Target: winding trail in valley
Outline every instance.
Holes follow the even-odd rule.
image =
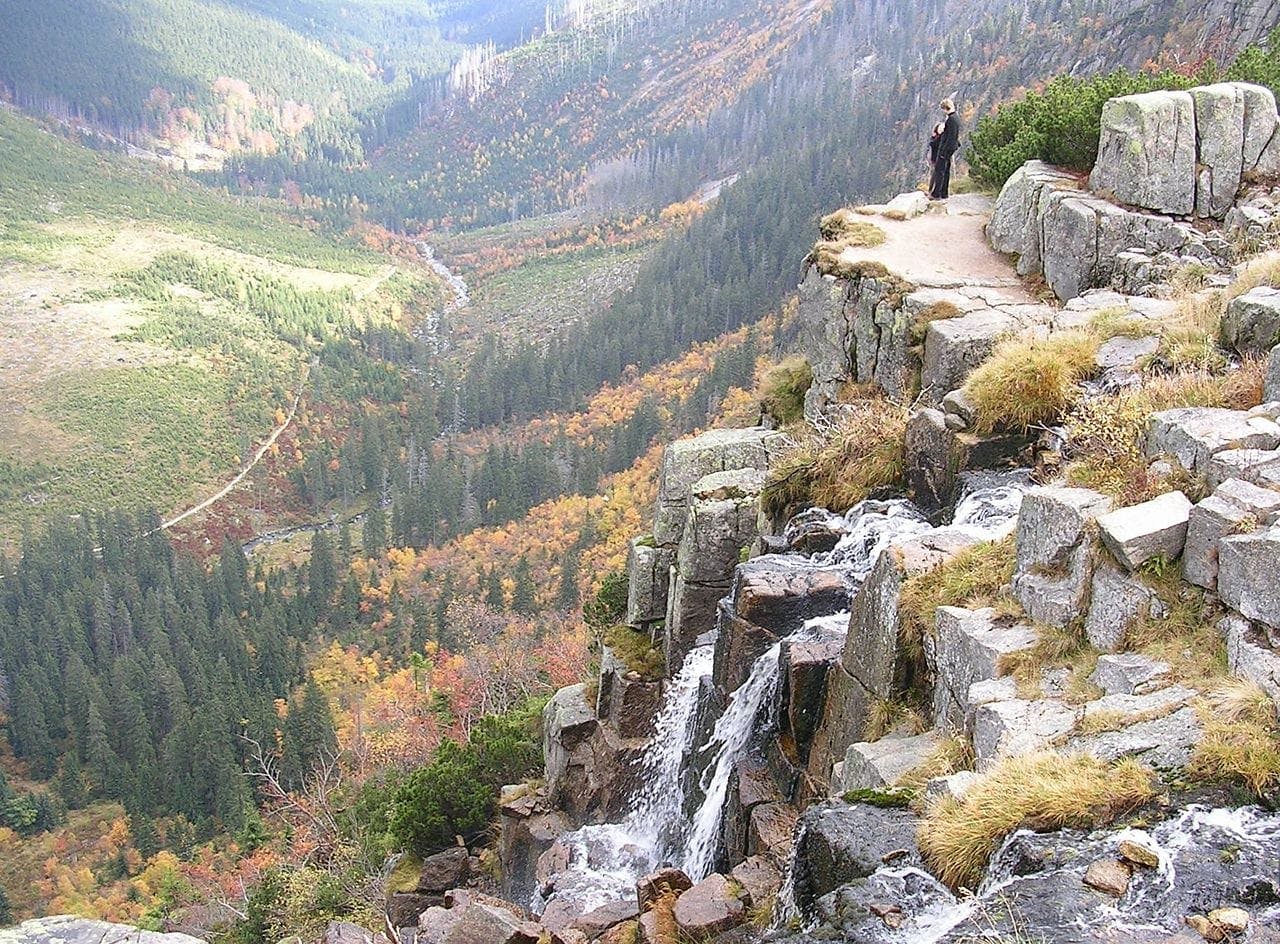
[[[297,392],[283,422],[277,426],[255,452],[250,461],[221,489],[204,500],[169,519],[162,522],[157,531],[167,531],[186,519],[207,509],[222,499],[238,486],[252,471],[293,422],[305,389],[311,365],[304,364]]]

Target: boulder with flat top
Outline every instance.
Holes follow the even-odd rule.
[[[1110,194],[1121,203],[1175,215],[1191,215],[1196,207],[1196,172],[1197,152],[1195,103],[1191,95],[1183,91],[1157,91],[1112,98],[1103,107],[1098,155],[1089,183],[1092,191]]]

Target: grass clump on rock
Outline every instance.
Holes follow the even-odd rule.
[[[923,639],[934,632],[935,611],[942,606],[982,607],[1002,602],[998,599],[1000,589],[1012,579],[1015,560],[1015,538],[1011,535],[1001,540],[978,543],[963,549],[952,558],[932,570],[912,576],[903,585],[899,599],[899,644],[905,655],[914,660],[923,660]]]
[[[1024,431],[1034,425],[1057,421],[1074,400],[1078,383],[1095,370],[1099,340],[1093,332],[1070,329],[1045,338],[1013,337],[998,344],[992,355],[970,375],[964,389],[976,405],[976,430],[984,434],[1000,429]]]
[[[649,635],[622,624],[617,624],[605,631],[603,642],[628,669],[635,672],[647,681],[661,679],[664,673],[665,663],[661,651],[655,647]]]
[[[804,358],[792,355],[767,371],[761,381],[759,397],[762,409],[784,427],[803,418],[805,396],[814,379],[812,369]]]
[[[976,888],[990,858],[1005,837],[1020,828],[1046,831],[1070,827],[1089,828],[1105,824],[1149,801],[1155,795],[1152,772],[1130,758],[1110,764],[1085,755],[1064,755],[1049,751],[1003,760],[967,791],[963,800],[945,798],[931,807],[919,829],[918,842],[922,854],[932,871],[951,888]]]
[[[880,397],[869,398],[840,406],[838,414],[812,428],[796,442],[770,473],[761,495],[762,508],[773,517],[782,518],[808,505],[818,505],[841,513],[878,490],[900,484],[904,475],[907,410],[901,405]]]
[[[1277,708],[1267,693],[1253,683],[1242,679],[1223,681],[1209,693],[1198,709],[1205,734],[1192,756],[1191,772],[1210,780],[1241,783],[1261,798],[1280,788],[1280,723],[1277,719]]]
[[[929,325],[935,321],[952,319],[963,316],[965,312],[951,302],[943,300],[931,304],[920,311],[913,320],[910,330],[910,342],[913,347],[918,347],[924,344]]]
[[[1141,502],[1188,483],[1167,480],[1152,474],[1142,446],[1152,413],[1178,407],[1217,407],[1241,410],[1261,403],[1265,363],[1257,358],[1245,358],[1238,369],[1222,375],[1208,370],[1188,370],[1150,378],[1142,387],[1113,396],[1092,398],[1078,404],[1067,419],[1068,446],[1066,475],[1071,484],[1091,488],[1118,499],[1124,506]]]
[[[843,251],[852,248],[871,248],[883,244],[887,236],[881,228],[859,217],[854,210],[840,209],[820,219],[819,229],[822,239],[815,244],[807,259],[808,264],[816,265],[821,273],[847,278],[859,273],[849,270],[849,264],[841,261]]]

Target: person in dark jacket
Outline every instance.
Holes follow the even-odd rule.
[[[948,199],[949,193],[952,161],[960,146],[960,124],[953,101],[949,98],[942,100],[941,107],[947,117],[942,125],[942,131],[936,140],[936,148],[931,140],[930,150],[933,161],[933,167],[930,184],[930,198],[939,200]]]

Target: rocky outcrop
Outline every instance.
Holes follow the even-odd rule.
[[[538,944],[542,940],[543,930],[540,925],[530,920],[524,910],[500,899],[455,889],[446,895],[443,905],[429,908],[420,916],[414,941],[418,944]]]
[[[530,901],[537,885],[535,871],[538,858],[551,847],[560,836],[571,829],[573,825],[568,816],[551,803],[544,789],[535,791],[522,784],[505,787],[499,799],[499,824],[498,853],[502,866],[500,887],[503,897],[510,901]]]
[[[1280,427],[1269,417],[1226,409],[1190,407],[1166,410],[1153,414],[1146,442],[1146,453],[1152,457],[1165,456],[1174,460],[1187,472],[1205,474],[1213,457],[1222,451],[1242,449],[1273,450],[1280,444]]]
[[[593,706],[586,699],[586,687],[585,683],[558,690],[548,703],[543,714],[543,745],[547,793],[549,801],[578,824],[615,814],[621,809],[632,786],[630,767],[646,743],[643,739],[624,737],[611,727],[600,723]]]
[[[787,555],[768,555],[750,560],[735,568],[728,596],[721,602],[713,674],[713,681],[725,696],[735,690],[746,678],[755,659],[775,642],[793,633],[809,620],[831,615],[849,609],[851,594],[846,568],[838,564],[816,565],[803,558]]]
[[[1228,536],[1219,541],[1218,592],[1223,601],[1245,617],[1280,630],[1280,583],[1276,579],[1276,565],[1280,558],[1280,526],[1273,526],[1253,533]]]
[[[933,725],[942,730],[966,732],[971,731],[973,703],[970,693],[973,686],[996,678],[1002,674],[1002,660],[1007,656],[1034,646],[1039,636],[1032,626],[999,618],[991,608],[972,611],[954,607],[939,607],[936,616],[936,634],[925,639],[925,653],[933,675]]]
[[[1090,682],[1102,690],[1105,695],[1126,695],[1143,694],[1161,686],[1170,671],[1171,665],[1134,653],[1116,655],[1103,655],[1099,657],[1096,668],[1090,677]]]
[[[1032,619],[1050,626],[1065,627],[1080,613],[1086,600],[1097,556],[1096,543],[1093,538],[1096,518],[1111,510],[1111,501],[1106,496],[1081,488],[1043,487],[1031,490],[1024,497],[1017,527],[1017,554],[1013,585],[1014,594]]]
[[[858,742],[850,745],[846,752],[841,771],[842,791],[881,790],[894,787],[905,776],[926,764],[942,744],[942,736],[933,730],[919,735],[907,737],[887,736],[875,742]]]
[[[1266,286],[1259,286],[1229,301],[1222,322],[1222,340],[1224,344],[1239,354],[1267,355],[1280,341],[1280,290]]]
[[[700,479],[690,487],[686,521],[676,556],[675,573],[665,627],[665,652],[669,671],[674,672],[692,647],[696,638],[715,625],[718,602],[729,590],[734,569],[759,535],[758,497],[764,483],[765,473],[762,469],[736,469],[711,474]]]
[[[1098,158],[1090,178],[1091,189],[1112,194],[1119,202],[1173,215],[1191,215],[1196,207],[1197,119],[1195,102],[1191,94],[1183,91],[1161,91],[1112,99],[1104,105]]]
[[[1183,567],[1184,580],[1213,591],[1217,586],[1219,546],[1222,539],[1232,534],[1250,531],[1273,520],[1280,511],[1280,493],[1233,478],[1219,484],[1212,494],[1200,502],[1190,511]]]
[[[1248,240],[1263,241],[1276,228],[1276,215],[1269,200],[1237,205],[1239,190],[1250,178],[1280,169],[1280,140],[1274,96],[1266,88],[1239,83],[1226,83],[1183,91],[1162,91],[1114,98],[1104,106],[1098,159],[1087,183],[1038,162],[1029,162],[1005,182],[986,234],[996,250],[1017,255],[1020,275],[1042,274],[1059,299],[1069,300],[1092,288],[1111,285],[1133,295],[1173,294],[1168,284],[1180,270],[1199,272],[1212,284],[1225,285],[1239,245]],[[1186,220],[1191,216],[1225,221],[1224,231],[1197,229]]]
[[[843,760],[846,746],[862,739],[872,705],[890,699],[898,663],[899,599],[903,583],[912,575],[927,572],[954,556],[959,550],[973,543],[972,538],[958,532],[940,531],[898,538],[881,554],[854,601],[840,668],[833,672],[828,683],[827,698],[809,758],[808,775],[823,791],[828,786],[832,765]]]
[[[915,844],[916,818],[906,810],[880,807],[863,803],[846,804],[840,800],[813,805],[801,816],[792,877],[795,899],[802,913],[810,913],[818,900],[843,885],[868,878],[888,862],[898,868],[921,865],[921,861]]]
[[[1133,571],[1155,558],[1171,563],[1181,555],[1185,541],[1192,504],[1181,491],[1167,492],[1153,500],[1115,510],[1100,516],[1097,523],[1102,540],[1106,547],[1126,569]]]
[[[691,486],[713,473],[744,469],[766,470],[772,458],[782,447],[785,438],[773,431],[756,427],[745,429],[714,429],[695,437],[671,443],[664,451],[654,518],[654,540],[657,546],[674,549],[680,544],[688,517]]]
[[[199,938],[176,932],[164,933],[140,929],[129,925],[93,920],[70,915],[61,915],[30,919],[10,928],[0,929],[0,944],[205,944]]]
[[[647,738],[652,735],[654,718],[659,707],[662,695],[660,682],[642,676],[616,656],[608,645],[601,646],[599,686],[595,711],[598,718],[623,738]]]
[[[723,875],[714,873],[680,895],[675,903],[674,912],[676,924],[683,933],[698,940],[733,928],[744,921],[745,906],[738,892]]]
[[[1246,173],[1271,165],[1273,157],[1264,153],[1272,147],[1277,125],[1276,102],[1268,88],[1240,83],[1223,83],[1180,91],[1161,91],[1115,98],[1104,106],[1098,159],[1089,181],[1092,189],[1112,195],[1118,202],[1173,215],[1223,218],[1234,203]]]
[[[630,543],[627,563],[628,591],[626,623],[634,628],[644,630],[665,618],[668,601],[668,592],[673,555],[672,548],[656,546],[652,537],[635,539]]]
[[[1147,617],[1163,615],[1163,606],[1153,591],[1140,579],[1113,565],[1105,564],[1097,568],[1090,585],[1090,595],[1084,623],[1085,635],[1091,645],[1101,653],[1114,653],[1123,648],[1129,630]]]

